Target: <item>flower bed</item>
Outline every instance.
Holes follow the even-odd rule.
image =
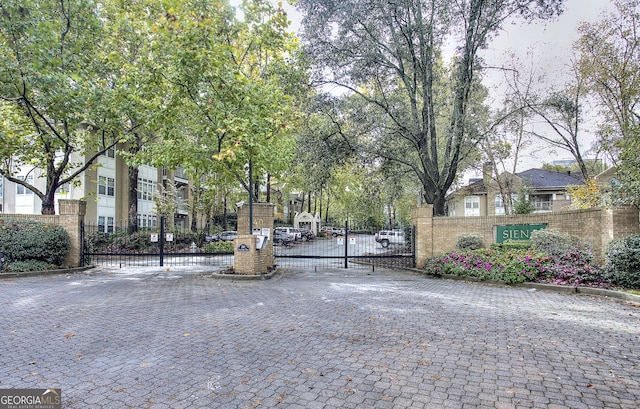
[[[604,288],[612,287],[613,283],[607,282],[604,278],[601,269],[590,264],[581,251],[572,251],[556,256],[551,256],[533,249],[510,249],[491,248],[477,250],[452,252],[428,260],[425,271],[431,274],[438,275],[449,274],[483,280],[494,280],[509,284],[527,282],[534,282],[576,286],[586,286]]]

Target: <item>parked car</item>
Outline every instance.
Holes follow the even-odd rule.
[[[290,235],[293,240],[294,241],[301,240],[302,235],[301,234],[300,230],[292,227],[277,227],[276,226],[275,231],[279,231],[284,232]]]
[[[307,229],[300,229],[302,242],[303,241],[307,241],[311,240],[316,237],[315,236],[313,232],[311,230]]]
[[[291,244],[294,240],[292,235],[286,232],[276,229],[273,236],[273,241],[274,245],[282,245],[287,246]]]
[[[222,231],[218,236],[218,240],[221,241],[233,241],[236,237],[238,235],[237,231]]]
[[[214,235],[206,235],[205,237],[205,241],[206,243],[217,242],[220,240],[218,234]]]
[[[332,237],[341,236],[345,234],[344,228],[330,227],[326,226],[328,227],[323,227],[321,230],[324,234],[334,236]]]
[[[377,233],[375,237],[376,242],[380,243],[382,247],[386,248],[391,244],[397,244],[404,245],[405,241],[404,232],[400,230],[382,230]]]

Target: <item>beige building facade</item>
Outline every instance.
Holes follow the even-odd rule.
[[[119,145],[114,149],[109,150],[97,158],[95,164],[91,166],[72,184],[67,184],[59,189],[55,196],[56,214],[60,214],[59,200],[86,200],[85,223],[92,225],[97,225],[99,229],[105,232],[113,231],[117,226],[122,226],[129,219],[129,168],[122,157],[116,153],[117,149],[126,149],[126,145]],[[159,219],[155,212],[154,195],[163,187],[173,185],[176,194],[177,210],[173,219],[168,222],[177,227],[188,227],[191,221],[188,209],[189,197],[189,180],[181,169],[170,170],[143,165],[138,167],[137,190],[137,219],[139,227],[154,227],[158,225]],[[41,214],[41,202],[37,195],[22,186],[0,178],[0,212],[7,214]],[[36,187],[44,191],[46,185],[41,170],[26,166],[20,166],[17,175],[26,179]]]
[[[540,169],[531,169],[526,171],[514,174],[505,171],[495,179],[486,170],[483,179],[472,180],[468,185],[455,191],[447,197],[447,215],[453,217],[501,216],[512,213],[508,201],[505,202],[502,192],[511,197],[512,204],[517,201],[519,192],[524,185],[531,190],[529,199],[535,207],[534,213],[544,213],[570,210],[571,197],[567,187],[585,185],[581,174],[573,174],[565,172],[557,172]]]

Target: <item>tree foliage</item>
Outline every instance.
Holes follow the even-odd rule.
[[[300,0],[297,6],[306,14],[303,21],[306,50],[317,66],[316,77],[320,84],[334,84],[361,98],[368,106],[368,118],[376,121],[371,136],[376,142],[378,156],[411,170],[422,187],[422,195],[428,203],[434,203],[435,214],[444,214],[445,194],[455,179],[460,164],[478,143],[477,118],[470,110],[472,97],[478,93],[478,74],[481,68],[479,52],[507,20],[517,16],[529,19],[559,14],[562,1],[488,1],[474,0],[455,3],[439,0],[414,0],[402,2],[389,2],[377,0],[355,1]],[[456,56],[449,70],[441,57],[445,43],[450,40],[456,41]],[[439,94],[434,90],[447,88],[449,92]]]
[[[602,19],[594,23],[583,23],[579,29],[581,36],[575,47],[581,52],[580,67],[588,83],[590,91],[596,96],[605,119],[600,126],[601,143],[618,157],[618,184],[616,188],[623,202],[635,204],[640,203],[640,165],[637,152],[640,145],[640,39],[637,34],[640,27],[640,2],[636,0],[615,0],[616,11],[602,15]]]
[[[244,8],[244,21],[238,20],[232,7],[225,1],[202,2],[193,0],[182,3],[176,1],[155,24],[156,44],[154,48],[155,58],[170,95],[165,114],[167,119],[159,133],[162,143],[154,146],[141,156],[146,161],[158,164],[181,165],[192,178],[226,175],[223,180],[239,181],[247,188],[248,182],[245,175],[247,163],[252,160],[254,171],[261,174],[281,172],[288,164],[293,147],[289,132],[295,118],[292,98],[287,92],[287,81],[299,75],[292,60],[296,45],[287,29],[288,23],[284,11],[267,1],[246,2]]]
[[[123,137],[113,130],[102,108],[111,97],[111,91],[105,79],[97,75],[104,56],[103,43],[104,27],[96,4],[90,1],[70,0],[52,1],[13,0],[0,3],[0,95],[2,115],[0,133],[0,172],[5,178],[34,192],[42,200],[42,214],[54,213],[54,196],[57,188],[73,180],[92,163],[96,157],[117,143]],[[47,185],[43,192],[16,175],[22,166],[29,168],[34,167],[43,170]],[[88,157],[87,161],[74,162],[74,154]]]

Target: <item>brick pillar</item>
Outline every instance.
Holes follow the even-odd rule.
[[[416,268],[424,268],[426,264],[426,259],[433,257],[433,205],[429,204],[427,205],[422,205],[411,209],[411,221],[415,231],[415,248]]]
[[[71,246],[65,261],[65,264],[70,267],[80,267],[82,242],[81,244],[81,225],[84,219],[86,212],[86,201],[80,200],[59,199],[58,203],[59,203],[60,214],[59,218],[60,224],[69,234],[71,241]]]
[[[237,209],[238,221],[238,236],[234,241],[234,271],[238,274],[246,274],[251,275],[264,274],[274,267],[273,242],[274,205],[270,203],[253,203],[253,229],[268,229],[271,237],[269,241],[263,249],[256,249],[255,237],[249,235],[249,204],[245,203]],[[242,245],[248,246],[248,251]]]
[[[601,224],[602,228],[601,237],[602,243],[600,251],[594,251],[594,256],[597,262],[602,263],[605,259],[605,255],[607,246],[611,240],[632,235],[640,234],[640,225],[638,209],[632,206],[627,207],[618,207],[610,209],[603,209]]]

